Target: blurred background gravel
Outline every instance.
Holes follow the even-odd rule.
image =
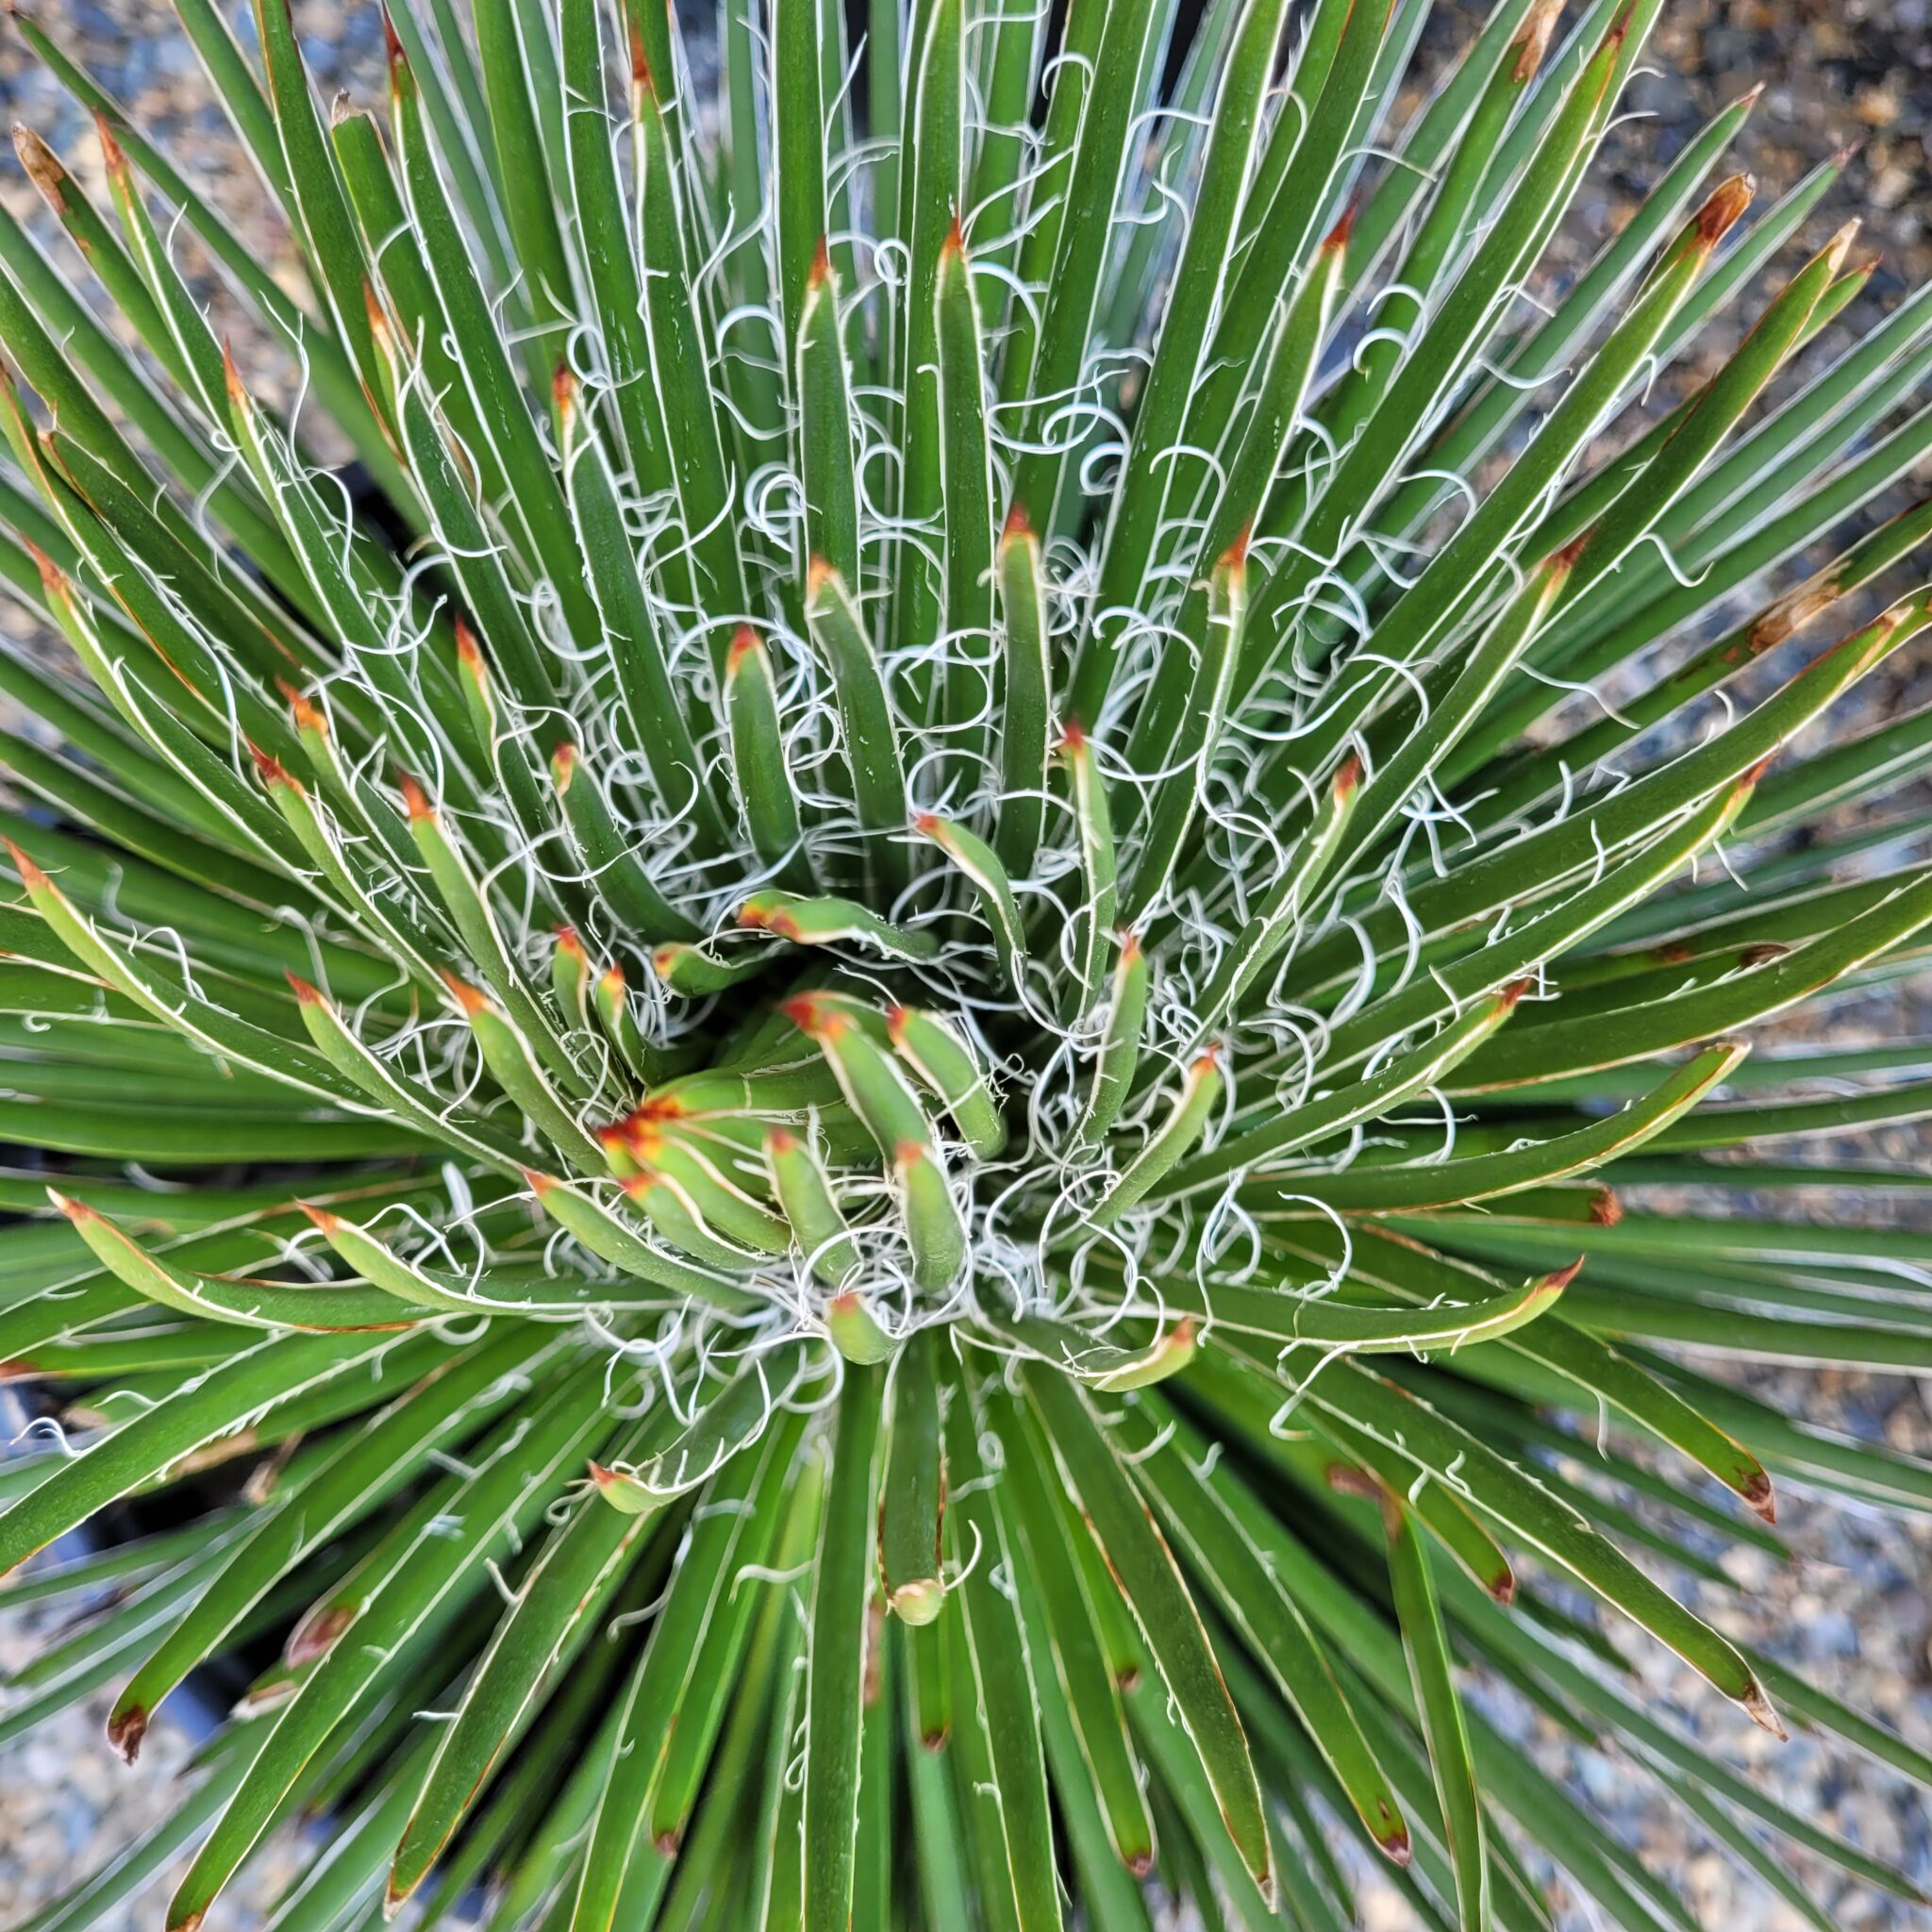
[[[1932,274],[1932,0],[1671,0],[1641,73],[1551,266],[1561,275],[1625,221],[1656,176],[1717,108],[1760,83],[1765,91],[1734,152],[1767,201],[1840,148],[1858,143],[1840,182],[1785,257],[1786,269],[1853,215],[1884,258],[1859,303],[1809,355],[1825,359]],[[1932,1748],[1932,1524],[1902,1524],[1785,1488],[1783,1518],[1795,1560],[1780,1566],[1750,1551],[1727,1561],[1736,1590],[1692,1585],[1700,1608],[1721,1626],[1814,1674],[1832,1690]],[[108,1751],[100,1725],[102,1708],[47,1724],[0,1757],[0,1924],[12,1924],[169,1808],[192,1746],[188,1730],[159,1722],[132,1771]],[[47,0],[49,23],[260,252],[294,281],[285,243],[165,0]],[[1641,1658],[1655,1698],[1785,1801],[1932,1887],[1932,1824],[1922,1796],[1853,1755],[1798,1737],[1781,1747],[1711,1697],[1654,1644]],[[1634,1767],[1576,1747],[1496,1690],[1494,1707],[1715,1932],[1793,1932],[1806,1921],[1742,1880],[1695,1824]],[[1854,1435],[1932,1455],[1932,1381],[1741,1367],[1731,1372],[1781,1406]],[[318,83],[371,106],[380,101],[381,24],[374,0],[295,0],[295,24]],[[43,134],[92,188],[100,186],[98,154],[81,115],[15,35],[0,33],[0,108]],[[1830,1006],[1807,1024],[1811,1040],[1932,1039],[1932,974]],[[1932,1914],[1852,1887],[1800,1855],[1791,1867],[1843,1932],[1888,1932],[1932,1924]],[[1920,641],[1869,680],[1828,727],[1845,733],[1932,698],[1932,650]],[[222,1907],[226,1927],[264,1924],[304,1848],[293,1839],[275,1845]],[[1416,87],[1464,42],[1481,7],[1445,4],[1426,32]],[[1923,1171],[1932,1164],[1932,1133],[1900,1128],[1864,1153]],[[1408,1909],[1364,1873],[1363,1923],[1370,1932],[1407,1932]],[[1709,371],[1757,309],[1748,303],[1700,344],[1695,366],[1670,378],[1676,388]],[[40,220],[39,203],[7,151],[0,151],[0,197],[24,219]],[[37,1633],[26,1618],[0,1619],[0,1674],[30,1656]],[[1597,1922],[1585,1900],[1560,1900],[1563,1932],[1591,1932]],[[1826,1222],[1840,1211],[1825,1178],[1798,1209]],[[1875,524],[1932,485],[1924,475],[1866,520]],[[243,42],[253,42],[251,8],[229,8]],[[1806,1142],[1794,1157],[1828,1161],[1830,1146]],[[125,1923],[152,1921],[152,1902]]]

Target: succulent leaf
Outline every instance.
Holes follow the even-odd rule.
[[[263,260],[41,24],[15,10],[25,48],[97,126],[105,182],[24,126],[14,142],[58,249],[0,209],[0,581],[46,642],[0,640],[9,906],[0,907],[0,1133],[35,1158],[0,1174],[0,1366],[66,1434],[0,1463],[0,1574],[107,1513],[135,1538],[17,1576],[12,1601],[81,1603],[19,1677],[0,1740],[106,1685],[123,1756],[216,1658],[257,1672],[176,1812],[36,1923],[79,1932],[187,1855],[167,1924],[191,1932],[282,1823],[330,1820],[277,1923],[335,1925],[417,1899],[429,1924],[481,1888],[496,1926],[1012,1927],[1354,1922],[1353,1835],[1428,1924],[1541,1926],[1547,1871],[1630,1932],[1687,1922],[1679,1900],[1467,1692],[1490,1675],[1646,1769],[1784,1902],[1819,1923],[1783,1847],[1916,1900],[1904,1873],[1774,1799],[1638,1687],[1622,1642],[1657,1641],[1769,1733],[1790,1721],[1932,1781],[1924,1753],[1698,1614],[1682,1583],[1728,1584],[1712,1544],[1781,1555],[1774,1490],[1932,1513],[1932,1469],[1909,1451],[1843,1438],[1710,1369],[1710,1357],[1925,1374],[1921,1242],[1874,1213],[1807,1224],[1796,1144],[1932,1117],[1932,1048],[1764,1050],[1780,1019],[1919,967],[1932,928],[1931,818],[1904,801],[1932,736],[1922,712],[1822,745],[1814,726],[1932,627],[1932,504],[1880,509],[1932,448],[1932,296],[1920,291],[1840,348],[1879,283],[1846,225],[1806,261],[1784,258],[1841,159],[1742,225],[1754,187],[1721,164],[1757,93],[1715,116],[1582,273],[1558,287],[1543,261],[1617,115],[1662,0],[1506,0],[1406,117],[1425,1],[1122,0],[1057,9],[870,0],[863,40],[821,0],[724,8],[710,64],[658,0],[391,2],[384,108],[320,110],[288,0],[259,0],[251,52],[206,0],[181,15],[301,273]],[[218,265],[252,340],[219,338],[181,229]],[[1919,1179],[1869,1159],[1823,1170],[1863,1208]]]

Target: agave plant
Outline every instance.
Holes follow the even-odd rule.
[[[1523,1710],[1619,1749],[1804,1917],[1784,1843],[1912,1897],[1911,1880],[1773,1798],[1645,1697],[1641,1649],[1662,1644],[1760,1726],[1790,1718],[1932,1782],[1925,1754],[1704,1620],[1682,1592],[1731,1547],[1776,1552],[1773,1480],[1924,1514],[1932,1467],[1780,1411],[1722,1372],[1724,1357],[1931,1369],[1922,1241],[1725,1215],[1724,1189],[1763,1205],[1818,1172],[1717,1153],[1932,1114],[1926,1047],[1744,1056],[1757,1022],[1908,969],[1932,911],[1924,817],[1846,817],[1923,761],[1928,713],[1779,755],[1932,619],[1924,589],[1823,648],[1816,634],[1932,531],[1932,507],[1861,520],[1932,447],[1932,299],[1908,299],[1841,356],[1759,399],[1870,279],[1846,228],[1803,263],[1786,256],[1837,163],[1742,226],[1750,182],[1714,177],[1752,100],[1721,112],[1586,270],[1540,306],[1524,298],[1609,124],[1661,0],[1502,0],[1407,125],[1390,127],[1428,2],[1218,0],[1035,8],[874,0],[861,39],[813,0],[721,8],[707,91],[662,4],[392,1],[387,112],[318,108],[284,0],[262,0],[246,45],[208,0],[179,14],[308,273],[292,292],[31,16],[17,30],[97,123],[109,210],[31,129],[16,144],[65,240],[0,222],[8,584],[66,642],[0,656],[14,905],[2,912],[6,1134],[40,1156],[0,1177],[0,1357],[48,1420],[0,1471],[0,1573],[112,1510],[120,1538],[15,1575],[10,1599],[79,1604],[24,1677],[0,1736],[108,1686],[121,1752],[211,1658],[252,1676],[175,1816],[33,1923],[78,1928],[182,1861],[166,1924],[194,1928],[280,1822],[322,1814],[327,1839],[273,1920],[301,1929],[482,1910],[491,1927],[1011,1928],[1348,1924],[1361,1841],[1426,1926],[1548,1927],[1553,1873],[1621,1927],[1690,1926],[1683,1902],[1524,1750]],[[252,387],[206,316],[207,264],[297,380]]]

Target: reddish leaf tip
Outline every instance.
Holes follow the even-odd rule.
[[[47,874],[13,841],[8,839],[4,841],[9,858],[25,886],[30,892],[38,888],[45,888],[49,883]]]
[[[127,169],[126,157],[116,137],[108,115],[97,108],[92,112],[97,137],[107,167],[111,175],[125,175]]]
[[[1777,1713],[1760,1686],[1753,1679],[1740,1701],[1754,1722],[1780,1741],[1788,1740],[1788,1732]]]
[[[792,996],[779,1003],[776,1009],[797,1028],[814,1040],[835,1039],[843,1031],[846,1024],[844,1017],[809,993]]]
[[[1595,532],[1593,524],[1559,549],[1550,554],[1543,563],[1545,576],[1559,585],[1572,573],[1582,557]]]
[[[1694,232],[1697,244],[1707,250],[1714,247],[1749,207],[1756,192],[1756,179],[1750,173],[1740,171],[1725,178],[1705,200],[1694,218]]]
[[[298,732],[312,732],[325,738],[328,735],[328,721],[325,711],[308,696],[291,686],[285,684],[280,687],[289,703]]]
[[[149,1723],[149,1714],[142,1707],[134,1706],[111,1715],[108,1726],[108,1734],[110,1744],[128,1765],[132,1765],[136,1760]]]
[[[277,758],[252,741],[247,741],[247,749],[258,774],[265,785],[285,787],[299,791],[303,789]]]
[[[762,650],[761,641],[756,629],[750,624],[740,624],[734,632],[726,656],[726,678],[735,677],[745,661]]]
[[[440,974],[451,997],[466,1017],[473,1017],[488,1009],[491,1004],[487,994],[447,969],[440,969]]]
[[[52,597],[64,599],[68,593],[68,585],[65,574],[44,551],[23,532],[20,539],[29,552],[39,573],[43,590]]]
[[[801,930],[798,922],[790,910],[783,907],[763,904],[755,896],[741,904],[736,915],[737,924],[747,929],[766,931],[785,940],[796,941],[800,940]]]

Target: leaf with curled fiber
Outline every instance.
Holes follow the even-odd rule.
[[[1556,1886],[1624,1932],[1690,1924],[1689,1907],[1498,1722],[1492,1685],[1683,1797],[1744,1873],[1816,1921],[1787,1848],[1910,1897],[1911,1880],[1735,1771],[1740,1724],[1792,1718],[1923,1779],[1908,1740],[1733,1641],[1700,1595],[1818,1491],[1924,1516],[1932,1472],[1910,1449],[1848,1438],[1705,1358],[1924,1373],[1923,1266],[1896,1165],[1762,1156],[1932,1115],[1924,1048],[1779,1050],[1777,1029],[1919,970],[1932,931],[1922,712],[1824,741],[1877,673],[1924,657],[1932,508],[1888,501],[1931,447],[1932,294],[1892,297],[1845,226],[1806,258],[1795,239],[1846,179],[1842,157],[1761,204],[1725,160],[1757,97],[1732,101],[1666,161],[1617,137],[1636,202],[1576,273],[1553,264],[1669,0],[1501,0],[1459,48],[1428,0],[1127,0],[1044,8],[964,0],[731,6],[702,25],[655,0],[390,0],[384,103],[322,105],[288,0],[262,0],[245,46],[208,0],[179,8],[267,218],[238,229],[43,25],[15,9],[25,56],[97,130],[101,164],[15,131],[47,233],[0,209],[0,587],[22,609],[0,644],[0,1380],[30,1386],[40,1422],[0,1470],[0,1562],[17,1600],[75,1607],[25,1663],[1,1737],[106,1689],[125,1755],[194,1673],[248,1659],[201,1785],[137,1851],[81,1880],[38,1932],[83,1932],[186,1855],[169,1924],[195,1928],[291,1820],[323,1820],[276,1916],[290,1929],[484,1900],[497,1928],[1108,1927],[1354,1923],[1360,1845],[1423,1924],[1543,1926]],[[1641,1692],[1624,1644],[1663,1644],[1729,1703],[1695,1736]],[[46,1544],[87,1529],[133,1541],[21,1573]]]

